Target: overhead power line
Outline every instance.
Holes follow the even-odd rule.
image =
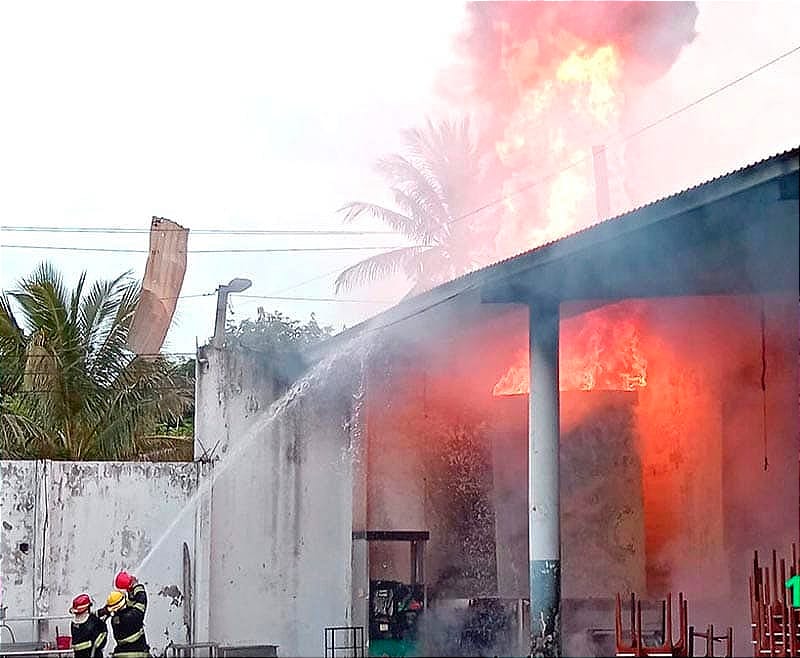
[[[132,361],[134,357],[152,357],[175,356],[194,356],[196,352],[164,350],[156,353],[147,353],[135,354],[131,351],[125,356],[130,356]],[[47,374],[47,372],[32,371],[27,374]],[[50,358],[45,356],[43,357],[30,357],[33,358],[37,358],[43,360]],[[69,366],[68,368],[73,366]]]
[[[101,387],[105,391],[153,391],[176,390],[190,390],[192,386],[185,386],[172,385],[168,386],[142,386],[120,387]],[[63,389],[54,388],[49,389],[34,389],[26,390],[22,389],[6,394],[9,395],[39,394],[48,393],[62,393]]]
[[[238,229],[189,229],[189,235],[214,235],[251,236],[256,235],[279,236],[328,236],[397,235],[395,231],[343,230],[324,230],[310,229],[306,230]],[[78,233],[101,234],[149,234],[152,230],[145,228],[110,227],[68,227],[39,225],[41,226],[21,226],[8,225],[0,227],[0,231],[15,232],[48,233]],[[158,228],[159,232],[177,231],[182,229]]]
[[[313,277],[292,285],[273,291],[273,294],[278,295],[295,289],[303,286],[309,283],[315,282],[329,277],[334,275],[338,275],[342,270],[341,268],[337,268]]]
[[[392,300],[339,298],[333,297],[282,296],[274,295],[257,295],[236,293],[236,298],[245,298],[263,300],[296,301],[315,302],[354,303],[379,304],[388,304],[393,303]],[[173,299],[194,299],[212,296],[217,293],[212,292],[210,293],[201,293],[182,295],[175,297],[159,298],[163,301]]]
[[[240,294],[236,297],[245,298],[270,300],[293,301],[324,302],[358,303],[375,304],[385,304],[394,303],[390,300],[384,300],[354,299],[329,297],[277,296],[268,296]]]
[[[194,254],[241,253],[291,253],[314,252],[335,252],[395,250],[405,248],[401,246],[354,246],[332,247],[299,247],[255,249],[189,249],[185,253]],[[44,250],[72,251],[77,252],[130,253],[149,253],[149,249],[131,249],[109,248],[80,247],[47,245],[11,244],[0,244],[0,248],[11,249]],[[423,245],[409,245],[413,246],[425,246]]]

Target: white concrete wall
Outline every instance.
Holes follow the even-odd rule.
[[[35,522],[38,496],[37,487],[37,471],[35,462],[0,462],[0,606],[6,608],[7,617],[29,617],[35,614],[35,593],[34,584],[36,533]],[[32,625],[8,623],[19,640],[32,633]],[[8,633],[4,628],[0,633],[0,640],[5,642],[11,641]]]
[[[324,627],[348,625],[351,621],[352,467],[350,416],[353,408],[352,385],[358,374],[352,367],[316,368],[271,409],[279,390],[262,355],[205,348],[200,355],[197,384],[196,447],[201,454],[217,445],[211,514],[211,551],[209,639],[222,644],[278,644],[280,656],[319,656],[324,654]],[[334,372],[347,381],[331,381]]]
[[[160,651],[169,641],[185,642],[184,608],[183,543],[187,544],[194,578],[208,572],[206,538],[196,534],[195,526],[202,511],[193,508],[203,468],[200,464],[185,463],[4,461],[0,463],[0,503],[2,560],[0,564],[0,599],[8,617],[49,616],[67,615],[72,596],[85,591],[100,605],[113,587],[114,574],[123,567],[136,574],[147,588],[150,602],[146,623],[148,638],[153,648]],[[32,623],[10,623],[19,641],[34,640],[35,630]],[[52,639],[57,624],[63,634],[68,632],[69,621],[51,622],[43,639]],[[153,548],[153,558],[139,566]],[[20,550],[23,543],[28,543],[27,551]],[[4,630],[3,641],[10,641]]]

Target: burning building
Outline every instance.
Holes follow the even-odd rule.
[[[316,347],[296,382],[272,356],[212,343],[198,351],[196,450],[197,465],[2,462],[0,594],[0,630],[22,642],[48,636],[76,591],[103,591],[116,568],[131,568],[154,595],[147,625],[155,647],[208,644],[256,655],[324,655],[333,646],[369,645],[378,656],[398,648],[424,655],[526,655],[530,652],[609,656],[614,651],[614,597],[634,593],[648,603],[681,591],[687,596],[690,624],[734,627],[735,656],[750,653],[749,576],[754,551],[785,547],[798,536],[798,382],[798,234],[800,151],[796,148],[477,271],[416,296]],[[76,529],[75,519],[93,518],[109,544]],[[339,650],[334,655],[362,655],[358,649]]]
[[[227,535],[221,561],[206,586],[221,611],[209,610],[208,639],[228,642],[241,631],[253,642],[270,640],[295,653],[322,653],[324,627],[370,627],[377,582],[384,605],[393,582],[409,585],[420,649],[426,655],[526,655],[531,648],[570,655],[608,655],[613,649],[615,595],[633,593],[652,601],[681,590],[688,598],[691,624],[734,626],[738,655],[749,651],[748,575],[753,551],[785,546],[798,536],[798,149],[793,149],[455,280],[404,302],[321,345],[312,356],[317,365],[265,414],[261,409],[281,394],[267,384],[269,365],[254,371],[249,357],[205,347],[199,357],[197,445],[219,443],[228,456],[248,455],[219,476],[212,491],[211,531]],[[236,606],[242,596],[266,602],[253,613]]]

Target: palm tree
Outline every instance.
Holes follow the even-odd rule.
[[[156,435],[161,422],[177,419],[192,402],[192,382],[162,356],[137,357],[126,348],[128,332],[139,297],[139,286],[127,273],[109,281],[98,281],[85,291],[86,272],[82,274],[74,290],[68,291],[58,270],[44,262],[28,277],[20,281],[17,290],[0,294],[0,453],[5,458],[45,458],[82,460],[191,458],[191,439]]]
[[[465,273],[474,267],[478,254],[475,225],[470,214],[479,204],[485,181],[483,163],[468,120],[455,123],[446,121],[435,124],[428,119],[426,128],[406,132],[407,155],[394,154],[378,161],[377,168],[389,184],[397,210],[367,202],[351,202],[339,210],[345,213],[344,222],[351,222],[364,214],[374,216],[414,244],[368,258],[344,270],[336,279],[335,288],[337,292],[402,271],[414,284],[409,294],[415,294]]]

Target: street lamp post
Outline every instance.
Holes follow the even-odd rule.
[[[212,345],[216,347],[222,347],[224,340],[227,302],[229,293],[237,293],[242,292],[250,288],[252,284],[252,280],[241,278],[234,278],[227,284],[221,284],[217,290],[217,302],[214,335],[212,341]]]

